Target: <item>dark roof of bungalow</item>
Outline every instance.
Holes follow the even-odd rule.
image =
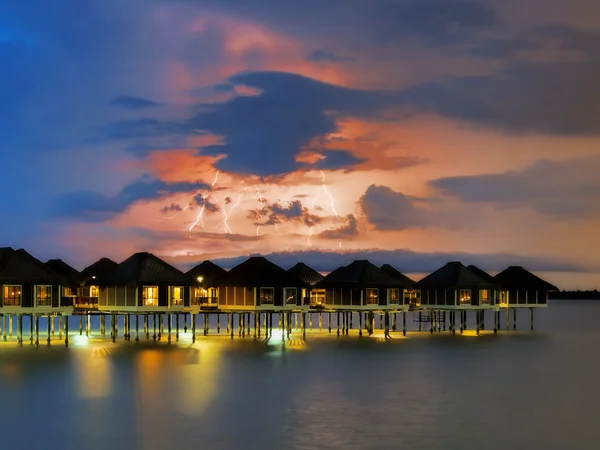
[[[406,277],[399,277],[395,274],[378,267],[366,260],[356,260],[349,265],[336,269],[323,278],[315,287],[322,288],[349,287],[354,287],[359,288],[371,286],[383,286],[403,288],[411,288],[414,282]]]
[[[179,285],[189,286],[195,284],[190,278],[181,271],[152,254],[147,252],[141,252],[133,255],[124,261],[117,265],[115,269],[102,276],[96,278],[96,284],[101,285],[137,285],[146,284]]]
[[[92,264],[81,271],[80,274],[81,279],[85,282],[92,280],[92,279],[102,277],[106,275],[116,268],[118,264],[112,260],[108,258],[101,258],[101,259]]]
[[[307,287],[311,287],[313,286],[324,278],[324,276],[304,263],[298,263],[287,271],[291,276],[297,279]]]
[[[67,263],[60,259],[49,259],[45,264],[49,269],[59,274],[68,279],[69,283],[73,285],[77,285],[80,283],[81,277],[79,272]]]
[[[495,276],[494,280],[501,285],[503,289],[530,289],[543,290],[558,291],[558,288],[542,279],[520,266],[511,266],[506,269]]]
[[[407,287],[413,287],[415,283],[414,280],[413,280],[405,275],[389,264],[385,264],[381,266],[381,269],[391,274],[396,277],[397,277],[405,283]]]
[[[470,265],[466,267],[476,274],[488,281],[493,283],[497,283],[494,279],[494,277],[478,267],[474,265]]]
[[[203,278],[202,282],[204,286],[210,287],[212,286],[216,286],[216,282],[227,274],[226,270],[214,263],[208,260],[207,259],[185,273],[193,279],[197,280],[199,276]]]
[[[460,262],[449,262],[444,266],[417,282],[415,286],[418,288],[434,288],[441,289],[464,288],[496,288],[498,284],[489,280],[466,267]]]
[[[0,282],[9,283],[38,283],[61,284],[68,284],[67,279],[49,268],[43,263],[31,255],[23,249],[15,250],[9,247],[0,248]]]
[[[259,286],[267,287],[274,286],[295,286],[298,282],[287,271],[261,256],[250,257],[250,258],[234,267],[221,279],[219,283],[226,286],[244,286],[248,287]]]

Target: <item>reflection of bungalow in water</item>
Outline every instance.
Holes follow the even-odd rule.
[[[72,310],[71,301],[62,299],[62,286],[68,284],[67,280],[59,274],[51,270],[43,263],[22,249],[16,250],[6,247],[0,249],[0,272],[1,314],[13,314],[52,313],[57,312],[68,313]]]
[[[193,307],[206,308],[218,308],[219,291],[217,281],[228,273],[226,270],[208,260],[201,263],[190,270],[186,274],[189,278],[197,281],[198,287],[192,289],[190,305]]]
[[[184,306],[189,306],[190,292],[191,288],[197,287],[197,282],[192,280],[181,271],[150,253],[142,252],[133,255],[119,264],[105,275],[95,278],[99,288],[99,309],[106,311],[146,311],[150,312],[183,311]]]
[[[520,266],[511,266],[498,274],[493,278],[501,287],[499,302],[500,306],[506,308],[524,308],[547,307],[548,303],[548,293],[551,291],[558,291],[558,288],[542,279]]]
[[[99,289],[96,280],[106,275],[116,268],[118,264],[108,258],[102,258],[81,271],[80,274],[81,285],[77,292],[77,297],[75,305],[76,308],[87,309],[98,309]]]
[[[81,276],[79,272],[61,259],[50,259],[45,263],[46,267],[65,278],[66,284],[62,286],[62,295],[61,299],[63,304],[68,304],[72,306],[76,306],[77,293],[81,283]]]
[[[412,291],[414,282],[400,273],[380,268],[365,260],[357,260],[347,266],[341,267],[331,272],[321,281],[316,284],[317,288],[325,289],[325,308],[356,310],[383,310],[402,311],[408,310],[409,305],[405,300],[405,291]]]
[[[323,305],[325,301],[325,289],[318,289],[314,287],[317,283],[323,279],[323,275],[301,262],[298,263],[287,271],[292,277],[300,281],[302,285],[302,298],[304,299],[303,304],[307,304],[307,301],[311,307],[319,307]]]
[[[304,305],[302,294],[302,282],[290,275],[287,271],[262,257],[250,257],[249,259],[234,267],[224,276],[218,280],[219,296],[219,309],[224,310],[297,310],[304,307],[308,308],[308,303]]]
[[[426,306],[431,309],[443,309],[447,310],[462,309],[474,310],[485,309],[495,309],[495,301],[498,288],[498,283],[468,268],[459,262],[449,262],[444,266],[416,283],[415,287],[421,290],[421,305]]]

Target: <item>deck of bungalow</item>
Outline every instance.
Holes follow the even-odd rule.
[[[324,315],[327,319],[326,333],[332,333],[332,323],[337,327],[336,334],[348,334],[352,328],[360,335],[373,333],[377,316],[384,338],[407,334],[406,315],[411,310],[421,332],[423,324],[429,324],[429,332],[457,331],[457,314],[460,322],[458,329],[462,333],[468,328],[467,313],[474,312],[476,334],[485,329],[485,312],[493,313],[495,334],[500,328],[500,309],[506,309],[506,329],[509,330],[509,310],[513,311],[512,329],[516,329],[516,309],[530,308],[533,330],[533,309],[548,307],[548,292],[558,289],[520,266],[512,266],[493,277],[474,265],[466,266],[459,262],[451,262],[416,282],[388,264],[379,267],[366,260],[357,260],[324,276],[302,262],[286,270],[263,257],[251,257],[227,271],[210,261],[204,261],[185,273],[148,252],[138,252],[120,263],[103,258],[79,272],[61,260],[54,259],[43,263],[22,249],[0,248],[0,326],[5,340],[12,339],[13,319],[17,319],[17,341],[23,345],[23,319],[29,319],[31,343],[39,344],[39,317],[47,319],[48,345],[54,335],[57,321],[59,340],[65,335],[65,344],[69,344],[69,316],[79,317],[79,334],[91,334],[91,316],[100,316],[100,337],[107,335],[107,321],[113,343],[121,333],[126,340],[145,338],[160,341],[164,335],[170,343],[172,334],[177,341],[181,330],[195,342],[198,316],[203,318],[203,335],[209,335],[211,319],[216,319],[216,333],[221,334],[221,320],[228,336],[253,336],[271,338],[275,329],[280,329],[283,340],[298,332],[305,338],[307,330],[313,330],[313,317],[318,318],[318,330],[323,331]],[[396,322],[399,316],[402,320],[401,326]]]

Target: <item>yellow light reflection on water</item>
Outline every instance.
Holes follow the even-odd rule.
[[[111,365],[111,361],[104,353],[103,348],[95,348],[91,351],[82,352],[76,357],[78,374],[77,389],[79,397],[88,399],[108,397],[111,393],[112,388]]]

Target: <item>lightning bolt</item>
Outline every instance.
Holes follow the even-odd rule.
[[[320,171],[322,178],[322,186],[323,190],[328,197],[329,197],[330,203],[330,208],[334,215],[339,219],[340,217],[335,207],[335,202],[333,197],[329,190],[327,189],[326,184],[326,178],[324,173],[322,170]],[[340,240],[338,244],[338,248],[342,248],[342,241]],[[338,222],[336,225],[339,231],[340,229],[341,231],[341,227],[338,220]]]
[[[191,233],[197,224],[200,222],[203,229],[206,230],[203,220],[203,216],[205,209],[206,201],[207,197],[203,194],[202,196],[203,200],[203,204],[198,214],[196,219],[189,228],[189,232]],[[211,184],[211,188],[213,188],[217,182],[219,173],[221,171],[217,170],[213,181]],[[186,207],[182,211],[187,209],[192,205],[193,199]],[[195,197],[198,193],[193,196]]]
[[[255,198],[260,202],[259,215],[259,220],[262,220],[262,216],[263,217],[261,212],[264,201],[264,199],[257,185],[255,188],[257,196]],[[256,235],[258,236],[260,231],[260,225],[257,225],[256,231]]]
[[[245,193],[248,189],[248,187],[245,187],[244,189],[238,197],[236,202],[237,203],[233,204],[227,212],[225,206],[221,207],[221,210],[224,216],[223,224],[225,228],[225,232],[232,235],[232,231],[228,224],[228,220],[233,210],[238,207],[241,201],[241,200]]]

